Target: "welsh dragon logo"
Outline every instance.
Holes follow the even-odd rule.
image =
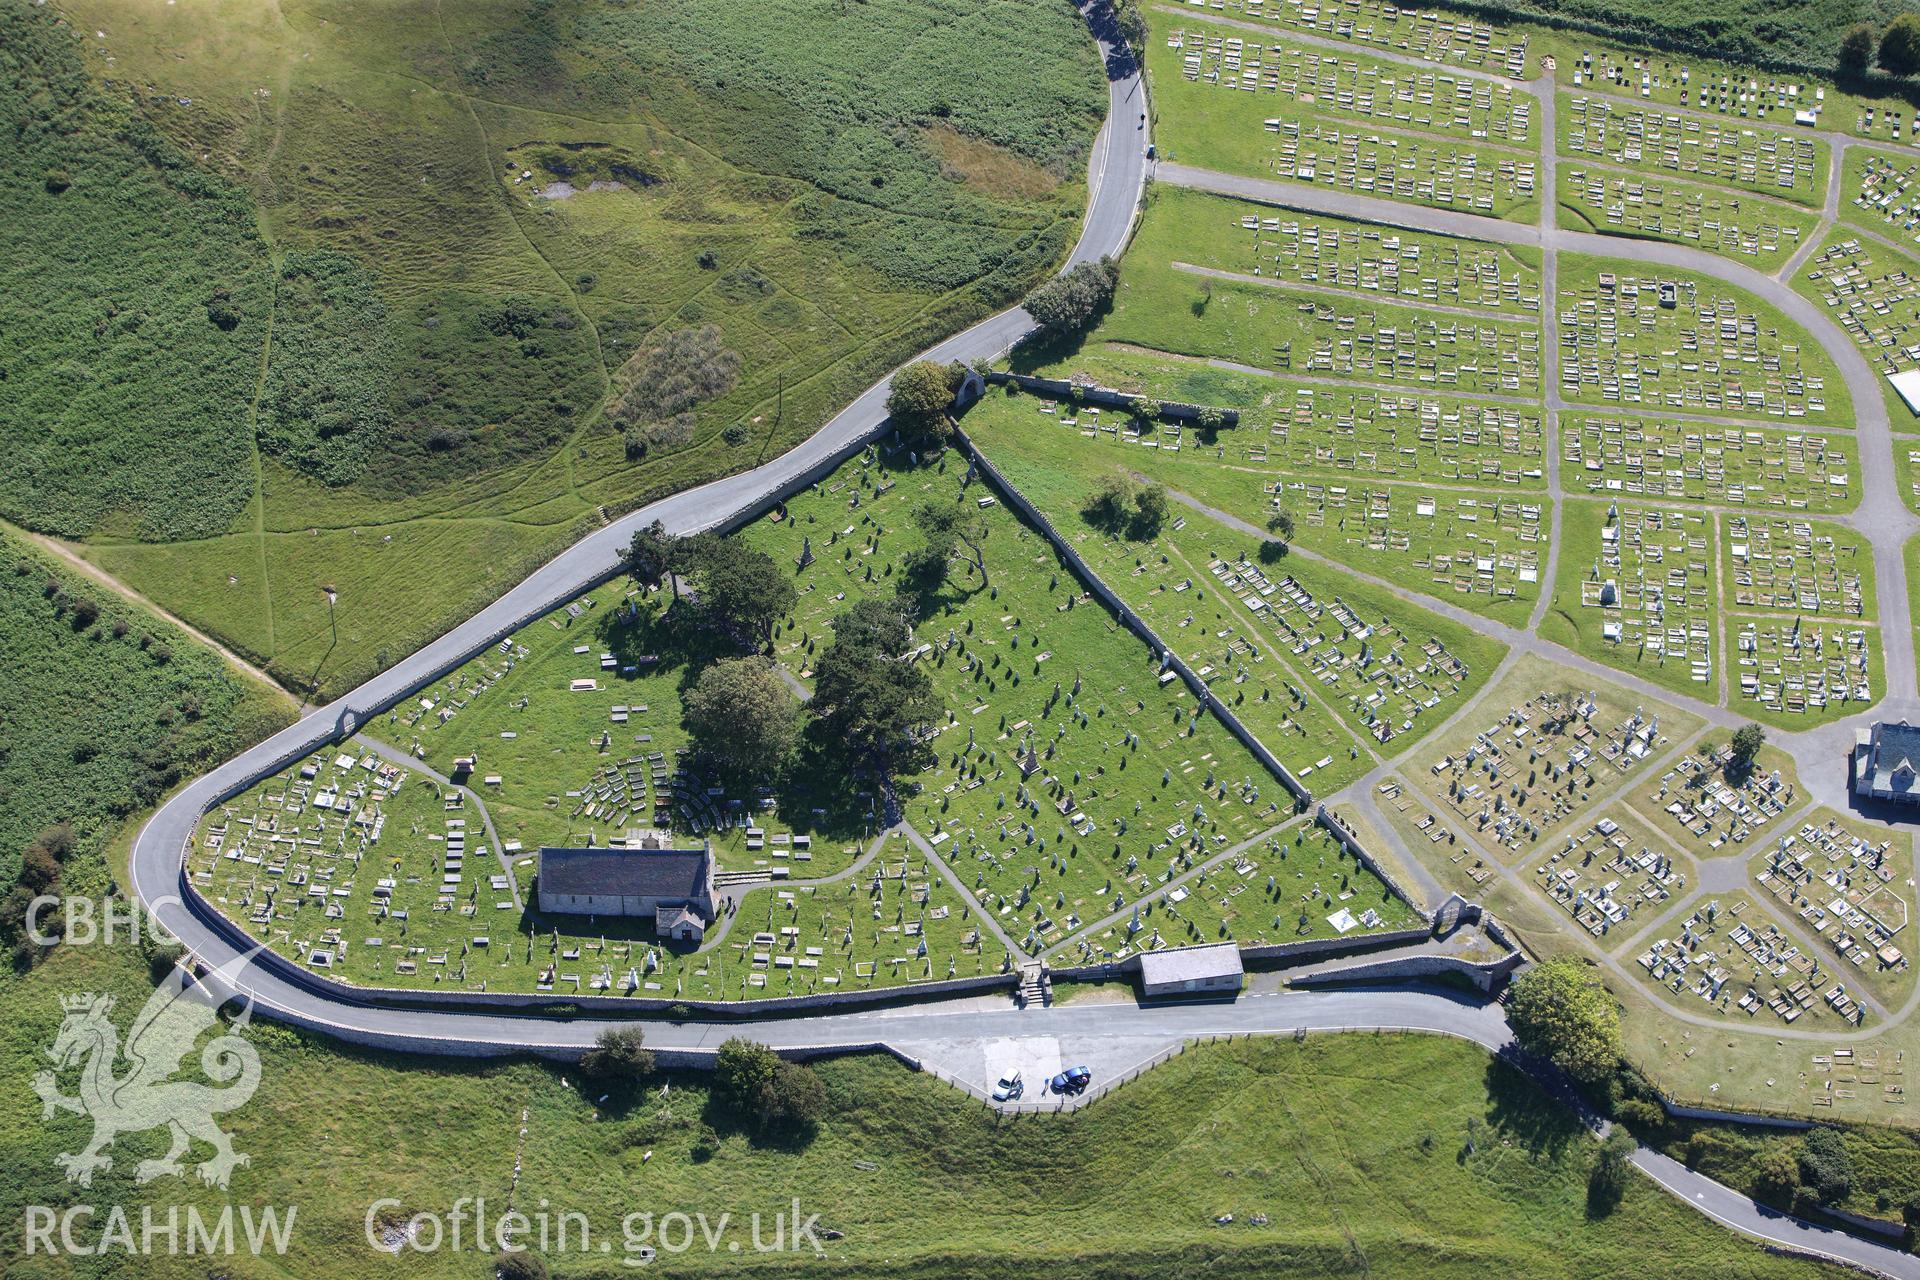
[[[173,1079],[186,1055],[205,1032],[216,1025],[222,990],[234,991],[231,980],[252,960],[249,952],[197,983],[180,965],[158,987],[134,1020],[123,1048],[110,1015],[115,1000],[109,995],[82,994],[62,997],[65,1018],[48,1055],[55,1069],[37,1072],[31,1085],[43,1102],[43,1119],[50,1119],[58,1108],[92,1118],[95,1131],[83,1150],[54,1157],[70,1181],[90,1187],[94,1173],[112,1167],[108,1149],[119,1135],[167,1127],[172,1144],[163,1158],[142,1160],[135,1169],[137,1183],[187,1172],[181,1160],[196,1138],[214,1151],[196,1170],[205,1184],[226,1189],[233,1170],[249,1163],[249,1156],[233,1150],[231,1138],[213,1118],[246,1104],[260,1084],[258,1050],[241,1036],[251,1017],[250,1001],[239,1018],[202,1048],[199,1067],[212,1084],[195,1079]],[[59,1093],[60,1073],[79,1067],[78,1096]]]

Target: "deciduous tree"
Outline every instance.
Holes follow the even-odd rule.
[[[1507,1016],[1521,1047],[1542,1056],[1581,1083],[1599,1083],[1617,1068],[1620,1055],[1619,1008],[1587,963],[1574,957],[1561,957],[1539,963],[1513,980]]]

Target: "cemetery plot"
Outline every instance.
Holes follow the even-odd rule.
[[[1649,832],[1621,806],[1602,806],[1587,820],[1537,852],[1532,881],[1579,928],[1596,939],[1607,940],[1617,928],[1623,938],[1659,916],[1671,902],[1683,898],[1695,874],[1692,861]]]
[[[1227,359],[1256,368],[1395,385],[1442,394],[1476,392],[1537,399],[1541,381],[1541,330],[1534,324],[1492,317],[1474,318],[1366,298],[1195,275],[1170,265],[1179,258],[1178,229],[1150,212],[1125,266],[1113,309],[1102,326],[1102,338],[1161,351]]]
[[[1854,713],[1879,700],[1884,691],[1883,664],[1876,627],[1793,618],[1728,614],[1724,620],[1734,678],[1729,705],[1747,715],[1788,728],[1797,728]]]
[[[363,739],[319,751],[218,807],[204,817],[185,864],[195,889],[258,940],[315,971],[359,984],[410,986],[444,983],[530,985],[531,972],[524,963],[506,968],[514,937],[524,926],[514,884],[489,847],[481,815],[460,793],[377,756]]]
[[[1135,953],[1230,939],[1244,946],[1363,937],[1367,934],[1422,927],[1423,920],[1319,825],[1304,823],[1271,835],[1252,847],[1192,871],[1192,866],[1175,861],[1165,868],[1166,887],[1135,903],[1128,915],[1067,942],[1050,957],[1058,965],[1111,963]]]
[[[1486,712],[1416,757],[1425,767],[1409,767],[1406,776],[1426,795],[1438,811],[1500,856],[1527,853],[1557,829],[1577,821],[1586,829],[1593,820],[1585,811],[1639,774],[1643,767],[1699,728],[1699,719],[1664,707],[1649,707],[1616,687],[1578,688],[1552,664],[1529,658],[1481,700]]]
[[[639,995],[693,999],[746,1000],[874,989],[1002,972],[1007,964],[1007,950],[980,925],[976,904],[948,883],[928,861],[898,840],[887,843],[880,858],[844,882],[765,887],[747,893],[728,922],[724,939],[691,954],[651,952],[637,967],[628,956],[583,953],[577,967],[586,974],[587,989],[625,991],[637,980]],[[555,969],[554,988],[571,991],[564,963]]]
[[[1396,754],[1440,720],[1497,665],[1502,648],[1466,627],[1428,614],[1387,592],[1306,557],[1261,555],[1259,538],[1176,506],[1168,523],[1152,537],[1103,535],[1080,514],[1115,459],[1113,446],[1063,431],[1032,432],[1026,425],[1030,398],[993,396],[975,406],[964,422],[971,437],[1017,489],[1042,510],[1102,579],[1156,630],[1300,779],[1324,795],[1367,768],[1355,734],[1385,755]],[[1331,711],[1348,726],[1315,724]],[[1150,463],[1171,456],[1165,451],[1142,451]]]
[[[1913,987],[1912,961],[1905,954],[1911,938],[1913,856],[1911,835],[1856,823],[1828,810],[1818,810],[1796,832],[1786,832],[1751,860],[1752,870],[1761,890],[1772,897],[1776,909],[1797,919],[1802,930],[1831,952],[1833,967],[1865,986],[1886,1008],[1902,1005]]]
[[[1475,140],[1466,129],[1452,136],[1406,131],[1368,119],[1340,117],[1320,102],[1304,103],[1278,93],[1238,92],[1187,75],[1184,30],[1159,24],[1145,54],[1158,108],[1157,145],[1165,157],[1212,170],[1277,178],[1418,204],[1525,220],[1537,206],[1538,151]]]
[[[1845,202],[1841,207],[1842,219],[1905,242],[1920,243],[1920,159],[1908,152],[1892,153],[1854,146],[1846,152],[1842,171]]]
[[[1701,858],[1725,856],[1725,846],[1764,840],[1775,834],[1778,822],[1804,804],[1790,758],[1773,747],[1763,748],[1755,766],[1737,778],[1728,771],[1732,753],[1726,740],[1710,733],[1675,764],[1637,790],[1630,802],[1667,837],[1677,841],[1682,850]]]
[[[1559,202],[1578,219],[1565,225],[1621,236],[1663,240],[1703,248],[1771,272],[1788,260],[1817,225],[1817,216],[1810,210],[1727,191],[1665,179],[1648,179],[1638,173],[1623,173],[1568,165],[1559,170]]]
[[[1208,0],[1205,7],[1253,20],[1384,49],[1440,63],[1475,68],[1517,79],[1526,79],[1527,34],[1507,30],[1459,14],[1406,9],[1378,0]],[[1193,0],[1188,0],[1190,7],[1202,7]]]
[[[1657,508],[1568,500],[1562,518],[1564,544],[1555,604],[1540,628],[1542,635],[1679,691],[1712,700],[1717,693],[1717,603],[1713,522],[1709,515]]]
[[[1880,245],[1841,233],[1832,235],[1792,284],[1800,294],[1823,304],[1853,342],[1856,348],[1886,376],[1920,368],[1920,264]],[[1897,429],[1914,429],[1914,413],[1888,382],[1881,383],[1890,423]]]
[[[1670,55],[1607,48],[1587,49],[1560,59],[1556,74],[1562,84],[1642,100],[1654,106],[1682,107],[1697,113],[1787,127],[1818,128],[1889,141],[1920,140],[1920,120],[1910,104],[1897,97],[1867,97],[1837,89],[1831,82],[1757,71],[1750,67],[1709,60],[1678,61]]]
[[[1719,281],[1673,273],[1648,277],[1615,270],[1611,261],[1566,254],[1563,258],[1560,297],[1561,391],[1571,401],[1666,408],[1699,414],[1811,419],[1845,424],[1850,407],[1847,391],[1829,357],[1795,325],[1768,304]]]
[[[1784,515],[1741,515],[1723,514],[1723,585],[1726,608],[1779,614],[1816,615],[1870,619],[1875,618],[1872,553],[1863,535],[1847,526]]]
[[[1538,595],[1540,568],[1546,547],[1545,502],[1537,498],[1488,496],[1408,485],[1354,487],[1305,479],[1275,481],[1272,506],[1293,513],[1300,544],[1393,581],[1444,599],[1465,597],[1494,617],[1524,621]]]
[[[1183,79],[1225,92],[1248,92],[1256,103],[1269,96],[1325,113],[1394,128],[1462,136],[1522,148],[1532,143],[1534,101],[1525,91],[1487,77],[1462,75],[1443,69],[1425,69],[1281,41],[1265,44],[1244,30],[1201,21],[1172,27],[1166,34],[1166,48],[1178,53]]]
[[[894,593],[898,561],[921,544],[909,515],[923,501],[961,501],[984,521],[989,586],[957,580],[921,600],[918,657],[947,708],[931,739],[939,763],[917,779],[918,794],[905,796],[905,813],[1017,943],[1038,951],[1076,932],[1080,921],[1120,910],[1149,887],[1141,866],[1190,849],[1202,857],[1230,847],[1284,820],[1292,800],[1246,750],[1085,591],[1045,543],[976,482],[961,490],[965,465],[952,455],[932,467],[890,463],[871,450],[788,503],[783,518],[760,520],[739,534],[783,564],[796,565],[800,600],[793,620],[776,634],[775,655],[804,679],[835,618],[857,598]]]
[[[1850,512],[1859,503],[1857,450],[1850,435],[1792,432],[1645,417],[1594,416],[1569,412],[1560,415],[1561,483],[1570,492],[1704,502],[1718,505],[1826,513]]]
[[[1248,426],[1221,432],[1211,447],[1168,425],[1142,431],[1123,419],[1033,396],[993,396],[973,411],[968,428],[996,457],[1008,451],[1046,455],[1059,466],[1093,476],[1121,465],[1260,527],[1281,510],[1293,516],[1297,544],[1399,584],[1466,604],[1515,625],[1524,625],[1539,589],[1538,578],[1547,540],[1543,498],[1536,493],[1507,496],[1417,485],[1355,486],[1295,473],[1276,463],[1265,445],[1242,445]],[[1229,450],[1244,450],[1245,463],[1229,461]],[[1035,432],[1034,421],[1050,424]]]
[[[616,581],[543,617],[393,710],[385,734],[447,775],[468,781],[485,796],[498,833],[511,848],[606,843],[634,829],[661,829],[714,840],[715,857],[725,872],[828,875],[857,857],[861,837],[876,827],[870,803],[835,786],[815,795],[802,775],[793,783],[805,793],[736,795],[693,772],[681,719],[680,687],[691,659],[687,631],[665,617],[666,594]]]
[[[1866,1011],[1799,940],[1790,934],[1745,892],[1715,894],[1636,951],[1631,967],[1677,996],[1692,996],[1680,1006],[1690,1011],[1705,1010],[1741,1020],[1766,1018],[1770,1025],[1791,1024],[1808,1015],[1820,1023],[1833,1018],[1858,1025]]]
[[[1635,170],[1662,170],[1701,181],[1736,187],[1817,207],[1824,197],[1826,147],[1809,137],[1729,124],[1619,102],[1606,98],[1574,94],[1561,96],[1559,149],[1563,156],[1583,157]]]
[[[1476,401],[1422,392],[1297,383],[1099,344],[1072,355],[1048,373],[1151,398],[1237,409],[1241,417],[1237,429],[1206,434],[1170,421],[1144,426],[1115,411],[1066,404],[1038,394],[1024,403],[1035,429],[1055,425],[1110,444],[1141,446],[1219,468],[1266,476],[1276,471],[1520,490],[1544,489],[1544,450],[1540,411],[1535,407]]]
[[[1274,281],[1375,294],[1408,302],[1538,315],[1542,303],[1537,249],[1400,230],[1338,218],[1304,214],[1176,187],[1156,189],[1151,197],[1158,217],[1178,230],[1161,244],[1177,263]]]

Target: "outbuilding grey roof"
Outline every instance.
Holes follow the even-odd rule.
[[[1244,970],[1238,946],[1231,942],[1183,948],[1176,948],[1144,953],[1141,958],[1142,982],[1150,986],[1242,975]]]

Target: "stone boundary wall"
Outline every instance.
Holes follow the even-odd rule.
[[[1324,803],[1316,808],[1315,818],[1317,823],[1335,837],[1338,842],[1365,867],[1384,882],[1396,895],[1411,905],[1417,904],[1419,899],[1408,893],[1393,875],[1359,840],[1356,835],[1339,822]],[[1434,913],[1415,906],[1430,925],[1434,919]]]
[[[1510,953],[1499,961],[1488,963],[1476,963],[1451,956],[1424,955],[1357,963],[1339,968],[1303,975],[1293,980],[1291,985],[1302,987],[1334,986],[1351,983],[1397,982],[1449,975],[1463,976],[1483,993],[1489,994],[1507,979],[1524,959],[1517,953]]]
[[[1312,794],[1210,689],[1188,664],[1164,644],[1148,624],[1122,602],[1035,506],[1010,483],[961,429],[955,429],[955,445],[986,480],[997,496],[1039,532],[1084,586],[1168,668],[1176,671],[1205,709],[1210,711],[1293,796],[1302,811],[1313,802]]]
[[[1239,949],[1243,965],[1260,968],[1280,968],[1292,963],[1316,960],[1331,956],[1355,955],[1391,947],[1426,941],[1432,936],[1427,929],[1409,929],[1354,936],[1258,946],[1243,946]],[[1047,968],[1050,979],[1071,982],[1099,982],[1138,976],[1141,957],[1137,954],[1109,964]]]
[[[1137,401],[1151,397],[1122,392],[1095,385],[1000,371],[990,371],[984,376],[991,385],[1012,385],[1024,391],[1040,393],[1061,400],[1074,401],[1130,412]],[[1239,410],[1179,402],[1161,401],[1161,419],[1186,424],[1198,424],[1204,411],[1211,409],[1221,415],[1221,427],[1237,427],[1240,420]]]

